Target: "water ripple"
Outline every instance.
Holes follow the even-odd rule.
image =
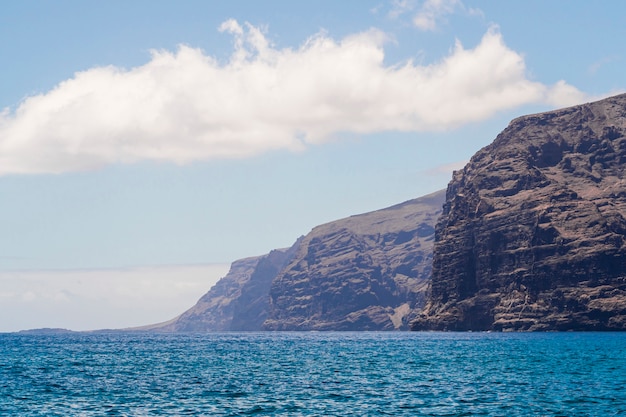
[[[269,333],[168,335],[110,334],[33,335],[0,334],[0,416],[276,416],[380,416],[481,416],[608,416],[626,415],[626,334],[604,333],[531,334],[395,333]]]

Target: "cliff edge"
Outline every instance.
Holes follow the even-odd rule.
[[[426,307],[413,324],[412,330],[626,330],[626,93],[596,102],[515,119],[490,145],[477,152],[462,170],[455,172],[447,190],[443,212],[437,224],[431,292]]]
[[[316,227],[303,238],[293,259],[273,280],[269,293],[270,311],[263,325],[264,330],[408,330],[416,312],[421,310],[425,304],[427,287],[430,281],[435,224],[441,212],[444,190],[384,209],[350,217]]]

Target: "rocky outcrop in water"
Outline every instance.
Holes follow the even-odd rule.
[[[477,152],[463,170],[455,172],[447,190],[443,213],[437,224],[431,295],[426,308],[412,326],[417,330],[626,330],[626,95],[619,95],[602,101],[516,119],[488,146]]]
[[[262,327],[267,330],[383,330],[408,329],[415,312],[423,308],[427,286],[430,280],[435,223],[440,214],[445,192],[442,191],[381,210],[351,217],[316,227],[301,242],[293,260],[273,280],[269,294],[270,312]]]

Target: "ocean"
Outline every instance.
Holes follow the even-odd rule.
[[[0,334],[0,416],[402,416],[626,416],[626,333],[452,333],[364,332],[290,333],[161,334],[131,333]]]

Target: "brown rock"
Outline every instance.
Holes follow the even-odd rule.
[[[407,329],[415,311],[423,307],[431,270],[435,222],[441,211],[444,195],[444,190],[385,209],[343,219],[317,227],[306,236],[301,238],[289,249],[275,250],[264,256],[243,259],[233,263],[228,274],[223,278],[191,308],[180,316],[167,322],[129,330],[182,332],[284,330],[382,330]]]
[[[271,281],[292,257],[298,242],[291,249],[272,250],[268,255],[247,258],[233,262],[227,275],[219,280],[194,306],[176,318],[165,323],[145,327],[141,330],[172,332],[207,332],[245,330],[260,330],[263,322],[267,316],[269,299],[268,295]]]
[[[385,209],[340,220],[316,227],[302,241],[294,258],[273,281],[270,292],[270,313],[262,328],[268,330],[384,330],[407,329],[415,311],[421,309],[425,302],[425,293],[430,277],[435,223],[441,211],[444,191],[436,193]]]
[[[443,213],[437,225],[431,294],[426,308],[413,325],[413,330],[625,330],[626,324],[626,95],[620,95],[597,102],[515,119],[492,143],[475,154],[463,170],[455,172],[448,188]]]

